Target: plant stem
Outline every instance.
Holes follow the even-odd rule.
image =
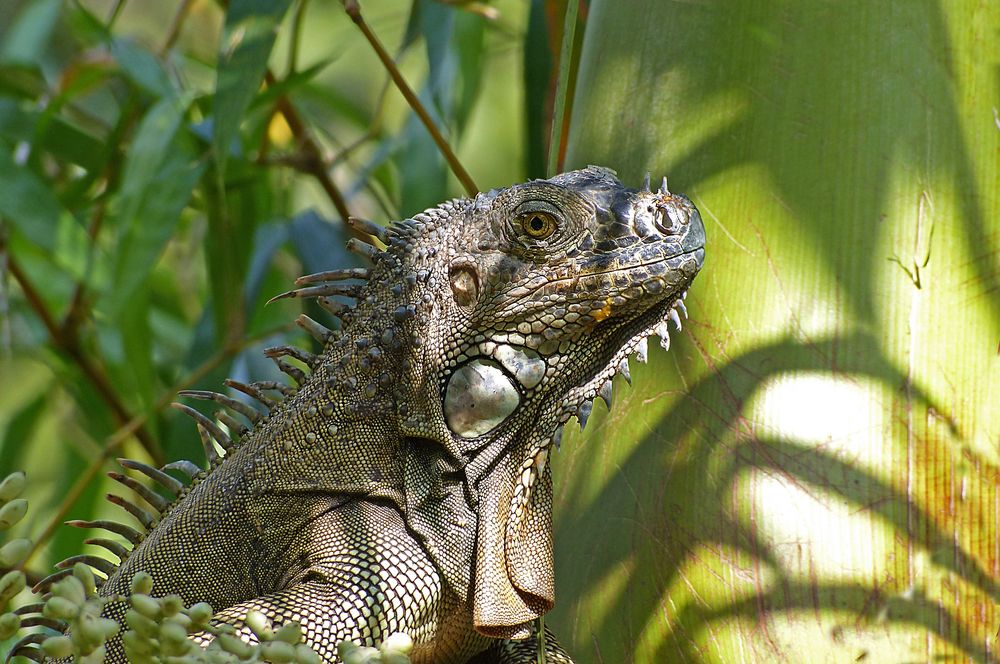
[[[566,99],[572,66],[572,58],[579,5],[579,0],[568,0],[566,8],[559,64],[559,70],[556,89],[549,145],[547,174],[550,178],[560,172],[563,166],[564,146],[565,113],[567,106]]]
[[[395,63],[378,38],[363,19],[357,0],[344,0],[345,11],[362,32],[373,48],[398,89],[422,122],[468,195],[473,196],[478,193],[479,189],[458,159],[417,96],[406,82]]]
[[[304,170],[310,174],[317,180],[344,221],[351,215],[343,196],[332,180],[327,170],[326,160],[322,157],[322,150],[312,137],[293,104],[286,96],[282,95],[277,101],[277,108],[287,123],[293,135],[299,143],[305,158],[303,162]],[[268,86],[276,85],[277,80],[273,73],[269,69],[265,75],[265,80]]]
[[[193,0],[182,0],[172,19],[167,35],[162,45],[159,50],[159,54],[161,58],[165,57],[176,42],[181,33],[183,25],[188,15],[193,4]]]

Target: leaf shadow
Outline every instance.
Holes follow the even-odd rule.
[[[967,606],[955,611],[925,596],[923,579],[905,580],[905,565],[898,562],[869,583],[812,577],[805,581],[787,566],[788,551],[779,551],[760,533],[760,516],[737,483],[749,474],[765,475],[808,495],[818,492],[866,516],[892,533],[893,539],[928,553],[929,565],[976,589],[994,602],[1000,601],[1000,584],[987,568],[902,489],[819,445],[769,436],[743,417],[744,406],[769,378],[804,371],[872,381],[896,391],[907,379],[875,350],[875,340],[865,332],[808,343],[785,339],[748,351],[718,367],[688,389],[624,457],[595,496],[582,507],[574,502],[587,493],[579,473],[571,473],[560,500],[565,507],[555,520],[560,592],[572,596],[568,614],[581,612],[585,595],[599,592],[607,603],[600,616],[576,616],[574,624],[557,608],[554,622],[578,649],[593,650],[593,661],[632,661],[639,643],[651,622],[661,621],[665,637],[654,645],[658,661],[708,662],[701,653],[705,632],[713,639],[717,621],[762,630],[773,657],[791,657],[767,632],[771,614],[810,611],[870,630],[901,623],[920,626],[978,663],[998,661],[987,644],[992,633],[986,623],[973,630],[966,623],[977,621]],[[701,574],[738,577],[723,584],[735,589],[726,601],[703,599],[684,569],[694,559]],[[592,460],[603,434],[613,435],[612,427],[598,424],[577,453]],[[917,386],[913,398],[926,408],[934,406]],[[692,597],[675,601],[677,586],[687,587]],[[728,404],[725,414],[709,410],[706,404]],[[836,372],[831,372],[830,357],[838,357]]]

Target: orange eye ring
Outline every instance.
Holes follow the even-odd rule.
[[[548,239],[557,229],[558,223],[554,216],[548,213],[541,211],[533,211],[528,213],[523,214],[520,221],[522,229],[526,235],[533,239],[540,240]]]

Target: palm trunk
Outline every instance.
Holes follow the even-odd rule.
[[[569,440],[557,471],[558,608],[549,622],[582,661],[693,662],[996,661],[1000,618],[1000,277],[998,271],[1000,144],[998,53],[1000,2],[757,0],[693,3],[652,0],[592,0],[572,118],[567,167],[602,163],[638,186],[646,170],[669,177],[670,190],[689,194],[701,210],[709,233],[706,266],[686,300],[692,316],[668,354],[657,351],[610,414],[601,411],[582,441]]]

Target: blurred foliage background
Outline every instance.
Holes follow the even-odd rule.
[[[691,319],[669,353],[654,351],[609,414],[600,406],[585,435],[569,435],[556,462],[558,602],[548,621],[579,662],[996,661],[1000,626],[1000,251],[1000,51],[1000,5],[969,0],[742,0],[737,3],[594,0],[581,6],[572,50],[580,69],[562,59],[564,1],[365,0],[363,13],[481,190],[545,175],[552,118],[567,109],[562,155],[567,169],[599,162],[637,186],[648,170],[700,205],[709,233],[708,263],[688,298]],[[27,567],[35,578],[83,547],[86,533],[56,526],[67,518],[119,517],[103,497],[117,455],[153,462],[201,456],[194,428],[167,407],[180,387],[217,389],[225,377],[281,379],[260,350],[280,343],[310,344],[292,324],[300,302],[264,303],[303,273],[347,265],[345,212],[385,222],[466,192],[339,1],[5,0],[0,7],[0,474],[26,469],[32,507],[25,533],[39,544]]]

